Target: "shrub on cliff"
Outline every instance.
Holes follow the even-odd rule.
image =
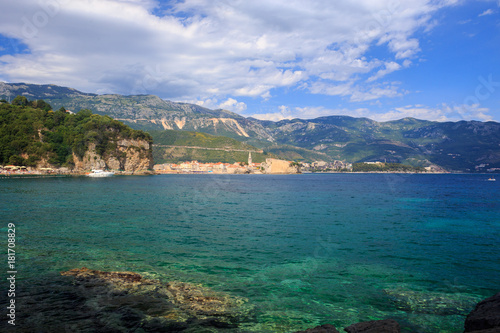
[[[116,140],[121,139],[145,140],[152,144],[152,137],[145,132],[133,130],[124,124],[109,117],[92,114],[90,110],[82,110],[76,114],[71,114],[62,109],[55,111],[51,110],[49,105],[42,100],[30,102],[23,98],[15,98],[16,104],[0,103],[0,164],[11,164],[31,166],[35,166],[41,159],[45,159],[54,166],[73,166],[73,153],[82,158],[91,143],[96,144],[96,153],[102,156],[116,153]]]

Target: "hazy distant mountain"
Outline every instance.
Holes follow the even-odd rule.
[[[350,162],[371,161],[399,162],[417,166],[436,164],[450,170],[469,171],[485,171],[489,169],[500,168],[500,123],[494,122],[463,121],[457,122],[434,122],[408,118],[387,122],[378,122],[365,118],[354,118],[346,116],[331,116],[307,120],[297,119],[274,122],[247,118],[225,110],[213,110],[190,104],[166,101],[152,95],[127,96],[117,95],[100,95],[83,93],[73,89],[51,85],[13,84],[0,83],[0,98],[13,98],[18,95],[23,95],[31,99],[43,99],[51,104],[55,109],[62,106],[73,111],[87,108],[98,114],[109,115],[137,129],[149,130],[168,129],[195,131],[231,137],[293,160],[331,160],[336,159]]]

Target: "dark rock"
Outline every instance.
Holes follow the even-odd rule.
[[[106,272],[82,268],[60,273],[61,275],[74,277],[76,281],[76,289],[99,320],[100,326],[104,326],[109,332],[117,330],[131,331],[140,327],[150,332],[169,332],[180,331],[190,327],[236,327],[241,320],[247,317],[253,308],[245,299],[214,291],[206,287],[199,285],[174,281],[167,283],[145,278],[139,274],[131,272]]]
[[[400,333],[400,327],[399,323],[391,319],[386,319],[388,320],[383,320],[363,322],[352,325],[344,329],[347,333]]]
[[[478,331],[483,332],[482,330],[488,330],[484,332],[490,333],[490,329],[495,329],[491,332],[500,332],[500,293],[497,294],[478,303],[475,308],[467,317],[465,323],[465,332],[473,332]]]
[[[477,330],[472,331],[469,333],[500,333],[500,328],[489,328],[491,329]]]
[[[328,324],[323,325],[319,326],[318,326],[314,328],[308,329],[304,331],[298,331],[294,333],[339,333],[337,329],[332,325]]]
[[[66,276],[74,276],[80,280],[89,280],[98,279],[105,280],[111,282],[123,282],[127,283],[140,282],[143,277],[139,274],[131,272],[109,272],[93,270],[83,267],[80,269],[76,268],[65,272],[62,272],[61,275]]]

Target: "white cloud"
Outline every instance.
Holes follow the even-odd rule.
[[[349,110],[332,110],[322,107],[298,107],[291,109],[287,106],[280,106],[278,109],[279,111],[272,113],[258,114],[252,115],[252,117],[263,120],[279,121],[285,119],[292,119],[296,118],[305,119],[312,119],[324,116],[328,116],[334,114],[346,114]]]
[[[382,122],[397,120],[408,117],[442,122],[447,121],[472,120],[485,121],[492,120],[492,116],[488,114],[489,108],[482,108],[478,105],[456,105],[452,106],[444,104],[434,107],[430,107],[423,105],[409,105],[395,108],[386,112],[375,112],[366,108],[350,109],[330,109],[322,107],[306,107],[302,108],[298,107],[291,109],[286,106],[280,106],[279,111],[273,113],[259,114],[252,115],[256,119],[277,121],[285,119],[301,118],[302,119],[312,119],[325,116],[336,115],[345,115],[355,117],[363,117]]]
[[[401,65],[395,62],[386,62],[385,65],[385,69],[383,69],[379,70],[376,74],[370,77],[367,81],[370,82],[377,80],[383,77],[388,74],[398,70],[402,68]],[[405,67],[409,67],[409,60],[405,60]]]
[[[443,104],[433,108],[420,105],[413,105],[395,108],[395,109],[385,113],[379,114],[373,114],[373,119],[380,121],[386,121],[395,120],[407,117],[411,117],[419,119],[423,119],[443,122],[444,121],[474,120],[485,121],[492,120],[492,116],[488,114],[489,110],[488,108],[482,108],[477,105],[470,106],[464,105],[456,105],[452,106],[445,104]]]
[[[391,98],[401,96],[407,92],[405,91],[401,91],[399,87],[399,83],[397,82],[374,84],[367,87],[363,87],[359,85],[355,85],[353,81],[348,82],[335,85],[319,81],[311,84],[310,89],[311,93],[316,94],[320,94],[334,96],[350,96],[350,101],[355,102],[362,102],[374,100],[382,98]]]
[[[238,113],[241,113],[247,109],[247,105],[243,102],[239,102],[233,98],[229,98],[223,102],[219,102],[216,98],[211,98],[213,99],[209,99],[202,101],[187,101],[187,102],[195,104],[211,109],[222,109]]]
[[[219,105],[220,108],[238,113],[240,113],[246,110],[247,108],[246,104],[242,102],[238,102],[238,101],[232,98],[228,98],[227,100]]]
[[[494,11],[491,9],[487,9],[489,10],[486,10],[477,16],[479,17],[486,16],[486,15],[490,15],[494,14]]]
[[[187,0],[172,2],[162,18],[153,14],[158,4],[155,0],[25,0],[3,2],[0,14],[0,34],[17,39],[28,46],[30,53],[0,56],[0,72],[10,81],[23,81],[37,83],[53,83],[77,88],[88,92],[109,91],[125,94],[149,93],[176,100],[203,100],[242,96],[267,99],[271,97],[273,89],[287,87],[306,87],[310,92],[346,96],[353,102],[404,95],[397,85],[374,83],[377,79],[403,68],[399,63],[407,64],[420,53],[419,41],[414,37],[416,30],[430,28],[435,24],[431,16],[442,7],[452,5],[455,1],[416,0],[412,1],[368,0],[341,1],[319,0],[310,1],[294,0],[216,1]],[[379,59],[370,55],[370,50],[374,45],[387,46],[393,59]],[[242,108],[239,104],[229,105],[238,111]]]

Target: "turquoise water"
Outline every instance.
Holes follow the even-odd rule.
[[[92,269],[137,272],[166,281],[172,280],[200,283],[213,289],[248,298],[255,307],[255,315],[239,325],[240,332],[291,332],[326,323],[334,324],[338,329],[360,321],[390,318],[399,320],[407,332],[462,332],[465,315],[477,301],[500,290],[500,217],[499,182],[488,182],[484,175],[313,174],[280,176],[260,175],[173,175],[92,179],[81,177],[45,179],[0,179],[1,229],[6,236],[8,222],[16,223],[17,244],[18,286],[21,290],[53,279],[61,271],[84,266]]]

